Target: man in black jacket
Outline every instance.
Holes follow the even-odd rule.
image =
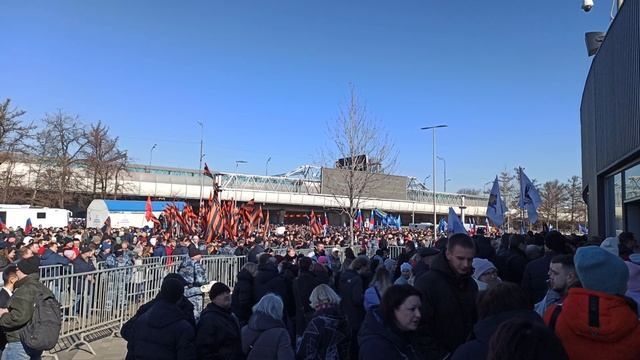
[[[287,307],[287,290],[284,278],[279,274],[278,269],[275,263],[275,258],[265,252],[258,258],[258,271],[254,281],[254,303],[257,303],[262,297],[268,293],[273,293],[281,297],[284,303],[285,307]]]
[[[299,271],[299,275],[293,281],[293,292],[295,303],[295,311],[296,333],[299,337],[302,335],[315,310],[310,305],[309,296],[310,298],[311,293],[320,282],[316,274],[311,271],[313,263],[309,257],[303,257],[298,261]]]
[[[265,252],[265,248],[261,245],[262,241],[262,237],[257,237],[254,242],[254,243],[253,247],[249,250],[247,257],[247,261],[249,262],[258,263],[258,255]]]
[[[204,310],[201,315],[197,328],[196,341],[196,346],[199,360],[238,360],[243,358],[240,330],[238,320],[231,311],[231,296],[229,287],[222,283],[218,282],[213,285],[210,290],[209,295],[211,302]]]
[[[551,231],[546,235],[544,240],[545,244],[545,255],[541,258],[534,260],[527,264],[523,276],[521,285],[523,289],[527,294],[529,301],[533,304],[540,302],[546,294],[548,289],[548,285],[547,281],[549,278],[548,272],[550,267],[551,261],[555,256],[565,254],[566,252],[566,239],[559,231]]]
[[[455,234],[449,239],[446,250],[435,258],[430,270],[419,277],[415,282],[415,286],[422,294],[422,322],[418,331],[420,351],[434,358],[442,358],[465,342],[477,319],[476,306],[475,306],[478,289],[477,285],[471,276],[473,272],[472,263],[475,253],[475,243],[467,234]]]
[[[341,274],[339,281],[339,294],[341,298],[340,306],[346,316],[349,323],[352,338],[351,347],[351,359],[358,359],[358,348],[357,335],[364,318],[365,313],[364,306],[364,292],[367,287],[363,279],[369,272],[369,259],[365,256],[358,256],[351,264],[349,269]]]

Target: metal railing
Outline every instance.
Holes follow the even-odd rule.
[[[84,273],[73,273],[73,266],[56,265],[40,267],[41,282],[51,290],[61,304],[63,313],[63,321],[58,344],[53,351],[69,350],[84,345],[92,354],[96,355],[88,340],[90,336],[99,332],[103,335],[116,335],[124,323],[135,315],[141,305],[153,299],[159,292],[163,278],[170,273],[176,272],[184,256],[177,256],[138,261],[138,265],[97,270]],[[246,257],[224,256],[205,256],[201,261],[206,273],[207,281],[217,281],[222,282],[233,288],[236,282],[236,276],[246,261]]]

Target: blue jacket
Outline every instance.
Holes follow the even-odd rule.
[[[50,249],[46,249],[43,255],[42,255],[40,264],[41,266],[58,265],[69,265],[70,261],[65,257],[58,254],[54,252]]]
[[[368,311],[374,309],[378,307],[381,301],[381,298],[379,292],[374,286],[371,286],[365,291],[364,296],[364,307],[365,311]]]
[[[155,257],[162,257],[167,256],[165,246],[163,245],[158,245],[154,248],[152,256]]]
[[[74,273],[82,273],[94,271],[96,270],[92,262],[90,261],[85,262],[82,258],[83,257],[77,257],[73,262]]]

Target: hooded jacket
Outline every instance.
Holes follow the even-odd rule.
[[[15,284],[15,289],[11,297],[7,306],[8,312],[0,317],[0,326],[6,333],[7,342],[20,342],[20,331],[31,321],[34,311],[34,307],[36,296],[40,293],[53,296],[50,290],[43,285],[39,280],[39,273],[30,274],[19,280]]]
[[[433,262],[431,269],[415,281],[415,286],[423,295],[421,326],[418,331],[420,338],[421,352],[426,352],[437,358],[453,351],[460,345],[464,343],[471,332],[477,319],[476,304],[476,298],[478,291],[477,284],[470,275],[462,276],[455,274],[449,264],[443,251]]]
[[[640,359],[640,322],[636,313],[629,302],[623,297],[581,288],[571,288],[562,305],[553,305],[546,311],[544,319],[546,324],[550,324],[556,307],[561,306],[562,308],[556,319],[554,329],[571,359],[594,359],[625,360]]]
[[[287,289],[285,281],[283,277],[281,277],[275,264],[267,263],[258,267],[258,272],[254,280],[254,303],[257,303],[262,297],[268,293],[273,293],[281,297],[285,303],[285,309],[288,304]]]
[[[157,299],[151,308],[139,317],[135,323],[134,351],[136,360],[171,360],[196,359],[195,333],[194,329],[178,306],[162,299]]]
[[[486,359],[489,351],[489,343],[492,336],[500,325],[505,322],[512,319],[517,318],[528,320],[541,324],[543,324],[542,318],[534,312],[530,310],[519,310],[517,311],[507,311],[484,319],[475,324],[473,331],[471,335],[471,339],[459,347],[452,356],[451,360],[463,360]]]
[[[268,314],[257,312],[252,315],[248,325],[242,328],[241,332],[243,352],[248,355],[247,360],[271,359],[286,360],[294,359],[294,352],[291,344],[291,340],[283,322],[273,318]]]
[[[254,279],[251,273],[247,269],[242,269],[237,276],[237,281],[233,290],[232,297],[232,311],[237,316],[239,321],[242,326],[247,324],[252,313],[252,307],[254,304]]]
[[[238,321],[230,310],[226,310],[212,303],[211,303],[203,310],[197,327],[196,344],[199,360],[238,360],[244,358],[241,347],[240,329]]]
[[[315,287],[321,283],[316,274],[310,271],[300,270],[299,276],[293,280],[293,292],[295,303],[295,311],[296,333],[298,335],[302,335],[306,328],[308,323],[313,315],[315,309],[311,308],[309,298]]]
[[[334,360],[349,359],[349,353],[351,337],[348,321],[338,306],[317,311],[309,323],[303,334],[296,354],[298,359],[315,360],[336,359]]]
[[[364,290],[362,278],[359,273],[354,270],[350,269],[341,274],[339,281],[339,293],[341,296],[341,307],[348,320],[351,327],[351,331],[355,333],[358,331],[365,315],[364,306]]]
[[[411,343],[411,336],[401,333],[393,327],[385,323],[377,310],[368,311],[358,335],[358,343],[360,347],[359,354],[359,358],[364,360],[373,359],[416,360],[420,358]]]

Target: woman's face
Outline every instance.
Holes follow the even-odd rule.
[[[401,331],[412,331],[416,330],[420,322],[421,316],[420,310],[421,306],[421,299],[417,296],[414,295],[407,298],[394,312],[396,324]]]
[[[16,255],[16,251],[15,250],[11,250],[8,254],[9,255],[7,255],[9,259],[13,261],[14,260]]]
[[[484,272],[483,275],[478,278],[479,280],[484,282],[488,284],[492,284],[498,281],[498,274],[496,269],[491,269]]]

